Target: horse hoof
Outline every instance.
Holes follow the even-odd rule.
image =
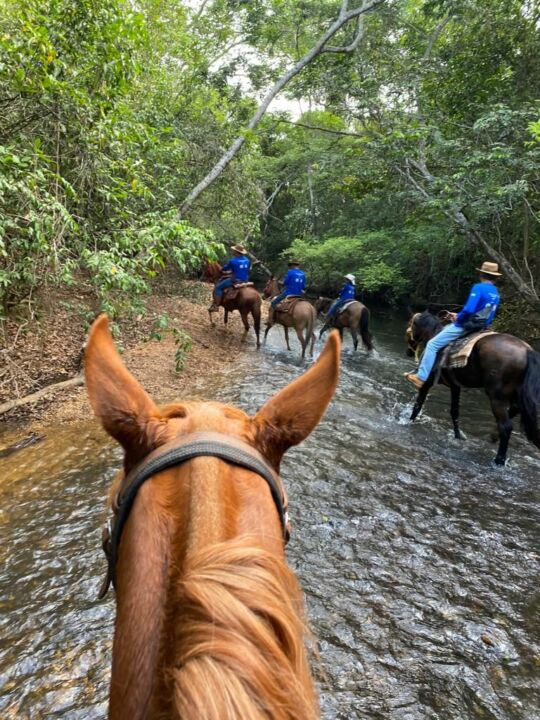
[[[506,460],[505,458],[495,457],[494,461],[493,461],[496,466],[501,467],[506,465]]]

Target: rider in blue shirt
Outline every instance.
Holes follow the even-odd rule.
[[[480,274],[480,282],[474,285],[464,306],[460,313],[450,313],[452,322],[444,328],[427,343],[417,373],[405,373],[405,377],[417,387],[421,388],[430,375],[436,360],[437,352],[455,340],[471,331],[467,326],[467,322],[474,316],[476,325],[480,325],[480,329],[489,327],[493,320],[500,302],[499,292],[495,285],[496,278],[501,276],[496,263],[484,262],[479,270]]]
[[[226,264],[222,266],[222,272],[226,276],[215,285],[213,293],[213,303],[208,310],[215,311],[220,304],[224,290],[236,283],[249,282],[249,273],[251,266],[251,262],[244,247],[240,245],[234,245],[230,248],[233,252],[233,257],[228,260]]]
[[[333,321],[335,318],[339,309],[347,302],[356,298],[355,276],[351,274],[344,275],[346,282],[342,287],[338,298],[331,305],[327,313],[327,319]]]
[[[303,294],[306,284],[306,275],[304,271],[300,269],[300,261],[296,260],[290,260],[288,264],[289,269],[283,280],[284,290],[272,299],[271,306],[275,309],[279,302],[289,296],[295,296]]]
[[[300,269],[300,261],[292,258],[288,263],[288,271],[283,279],[283,283],[284,287],[282,291],[271,300],[268,321],[271,324],[273,320],[273,314],[278,304],[288,296],[298,296],[303,294],[306,286],[306,275],[304,271]]]

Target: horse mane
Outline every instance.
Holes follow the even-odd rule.
[[[250,539],[245,537],[209,546],[191,558],[179,582],[177,599],[179,619],[175,628],[175,656],[167,677],[178,718],[197,718],[209,720],[310,720],[317,718],[317,702],[303,640],[310,637],[303,618],[302,595],[296,578],[282,559],[261,548],[250,546]]]
[[[425,333],[427,334],[433,331],[437,326],[441,325],[441,321],[439,317],[426,309],[421,313],[417,313],[414,318],[414,323],[419,333]]]

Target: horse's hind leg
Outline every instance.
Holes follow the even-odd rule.
[[[261,317],[260,306],[258,309],[255,305],[251,312],[253,318],[254,324],[254,330],[256,337],[256,347],[260,349],[260,333]],[[249,329],[249,323],[248,326]]]
[[[288,351],[291,351],[291,349],[289,341],[289,328],[286,326],[282,326],[284,327],[284,331],[286,342],[286,346]]]
[[[461,388],[457,385],[450,385],[451,395],[451,407],[450,412],[453,424],[454,430],[454,434],[456,439],[464,439],[459,427],[459,409]]]
[[[244,326],[244,332],[242,337],[241,342],[244,342],[246,338],[249,331],[250,327],[248,319],[248,316],[246,312],[241,312],[241,316],[242,322]]]
[[[496,465],[505,465],[510,437],[513,429],[513,423],[508,410],[508,400],[498,397],[490,397],[491,407],[496,420],[499,436],[499,444],[497,453],[494,461]]]
[[[295,330],[302,349],[301,358],[304,359],[309,339],[309,338],[306,331],[306,337],[304,340],[304,336],[303,331],[296,327]]]
[[[352,336],[354,351],[357,351],[358,343],[358,336],[357,329],[351,326],[350,329],[351,336]]]

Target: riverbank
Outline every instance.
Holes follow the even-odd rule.
[[[157,293],[147,298],[145,314],[121,321],[115,328],[118,345],[127,366],[156,402],[163,403],[182,397],[211,397],[213,386],[219,387],[247,345],[241,342],[242,332],[240,317],[234,313],[229,319],[229,330],[225,330],[221,313],[214,328],[209,324],[206,308],[210,301],[210,286],[198,282],[182,281],[176,295]],[[7,359],[0,377],[0,403],[28,395],[47,387],[51,390],[36,402],[25,404],[3,414],[0,419],[0,446],[4,447],[31,433],[39,433],[52,424],[67,423],[89,417],[92,412],[87,400],[84,386],[54,390],[57,384],[80,373],[82,368],[83,350],[88,324],[82,317],[83,312],[91,313],[91,299],[79,297],[80,311],[76,313],[60,300],[37,320],[18,327],[10,326],[4,337],[4,355]],[[180,337],[183,343],[180,352],[183,367],[179,373],[175,368],[179,346],[175,341]],[[253,337],[248,337],[247,346],[255,343]]]

